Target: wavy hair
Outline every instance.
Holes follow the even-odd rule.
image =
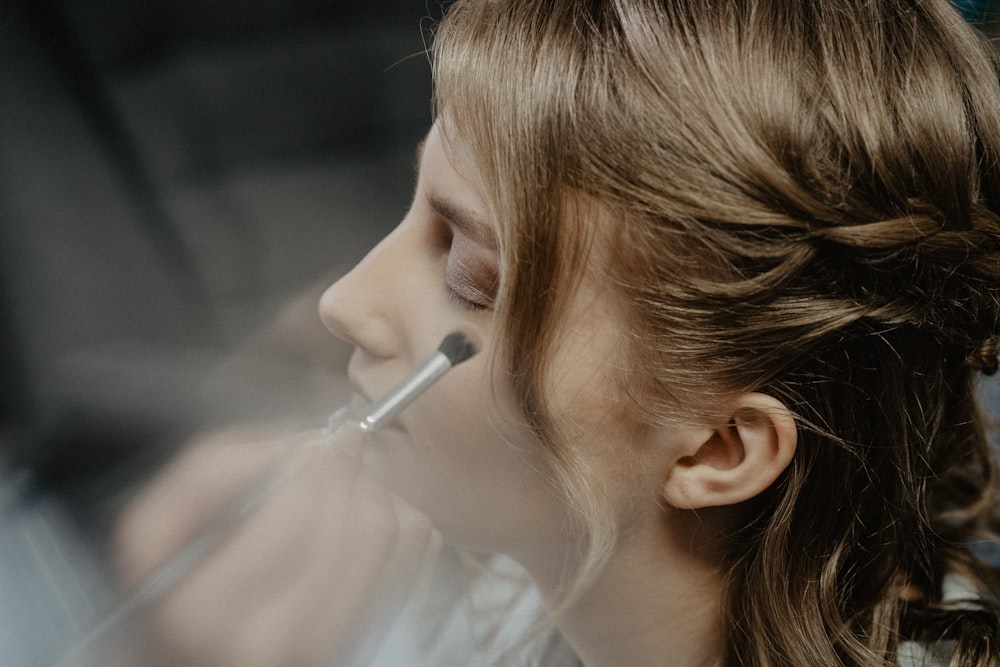
[[[977,373],[996,373],[1000,308],[1000,66],[991,47],[946,0],[458,0],[438,28],[433,49],[437,112],[472,150],[492,216],[500,222],[504,259],[498,313],[507,341],[505,356],[527,419],[549,445],[560,482],[592,540],[581,578],[595,574],[614,543],[614,526],[571,446],[561,440],[545,397],[546,365],[572,283],[588,266],[587,228],[567,202],[594,202],[612,253],[605,271],[628,309],[620,383],[647,424],[706,420],[726,393],[759,390],[781,399],[796,415],[800,440],[791,466],[771,488],[739,509],[740,520],[720,540],[724,555],[730,662],[735,665],[891,665],[903,640],[953,641],[956,665],[997,664],[1000,573],[971,547],[976,540],[996,541],[1000,524],[997,467],[976,393]],[[956,604],[943,597],[942,582],[948,572],[958,572],[982,590],[975,600]]]

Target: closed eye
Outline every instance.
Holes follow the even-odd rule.
[[[458,305],[470,310],[483,310],[491,308],[494,304],[498,282],[495,270],[468,258],[461,248],[456,248],[454,244],[449,252],[444,283],[449,299]]]

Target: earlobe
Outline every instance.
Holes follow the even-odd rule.
[[[744,393],[732,401],[728,423],[717,426],[706,439],[703,434],[686,445],[688,450],[671,463],[666,473],[663,489],[664,499],[675,508],[693,509],[733,505],[755,497],[771,485],[790,464],[797,444],[797,432],[794,418],[790,410],[780,401],[762,393]]]

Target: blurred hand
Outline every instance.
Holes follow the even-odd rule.
[[[125,511],[116,529],[115,552],[125,590],[139,583],[186,544],[231,501],[268,471],[276,471],[279,480],[260,504],[218,548],[143,617],[133,659],[144,665],[159,664],[222,667],[304,667],[352,664],[379,639],[412,596],[428,583],[442,538],[423,515],[383,489],[359,460],[360,434],[348,432],[340,434],[338,447],[316,446],[317,432],[251,443],[246,434],[233,430],[207,437],[187,448]]]

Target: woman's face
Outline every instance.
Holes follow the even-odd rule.
[[[418,180],[412,206],[398,227],[366,256],[352,271],[328,289],[321,300],[320,311],[327,328],[356,346],[348,370],[360,407],[380,397],[430,354],[449,331],[464,330],[479,342],[480,353],[454,369],[368,444],[364,459],[390,489],[427,514],[449,541],[467,547],[520,555],[565,553],[573,545],[567,531],[567,510],[552,482],[552,474],[542,446],[531,434],[516,409],[510,381],[490,359],[499,344],[492,305],[500,269],[495,224],[468,174],[473,166],[460,141],[449,141],[447,154],[437,124],[427,136],[420,155]],[[569,324],[553,363],[548,400],[574,446],[612,460],[619,424],[614,420],[609,378],[618,323],[606,299],[585,277],[574,294],[567,317]]]

